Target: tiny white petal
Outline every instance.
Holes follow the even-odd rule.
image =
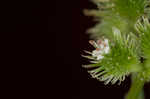
[[[96,48],[96,50],[92,51],[92,56],[98,60],[100,60],[104,58],[105,57],[101,55],[106,54],[108,54],[110,49],[109,44],[109,43],[108,39],[104,39],[104,41],[98,42],[97,40],[97,43],[93,41],[92,42],[92,46],[93,44]]]
[[[108,45],[108,39],[104,39],[105,44]]]
[[[101,49],[104,49],[104,45],[102,43],[100,46]]]
[[[109,47],[108,45],[105,49],[105,52],[106,54],[109,53],[110,48]]]

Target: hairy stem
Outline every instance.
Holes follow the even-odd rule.
[[[127,94],[126,98],[124,99],[144,99],[143,87],[145,82],[145,80],[143,78],[141,73],[137,74],[134,74],[132,77],[132,82],[131,87],[128,93]]]

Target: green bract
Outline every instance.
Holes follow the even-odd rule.
[[[149,81],[150,79],[150,24],[148,20],[148,19],[143,17],[142,20],[138,20],[137,25],[136,23],[136,28],[139,34],[141,48],[143,55],[144,59],[145,58],[143,71],[143,75],[145,79]]]
[[[144,10],[146,7],[148,3],[147,4],[147,0],[111,0],[114,1],[114,5],[115,5],[114,9],[117,14],[118,12],[120,16],[127,18],[130,20],[135,21],[137,20],[137,18],[144,14]]]
[[[134,37],[134,35],[129,34],[126,36],[122,36],[120,32],[117,28],[115,28],[113,29],[114,33],[114,37],[115,41],[111,43],[110,44],[110,49],[111,47],[109,54],[105,54],[104,57],[104,59],[100,60],[94,60],[95,64],[91,64],[87,66],[90,67],[95,67],[96,65],[96,68],[89,71],[89,72],[92,76],[92,77],[96,78],[101,81],[104,81],[106,85],[107,84],[110,82],[113,84],[114,84],[118,81],[120,81],[119,83],[125,79],[125,76],[129,75],[132,72],[137,72],[141,70],[141,68],[139,64],[139,58],[137,54],[136,53],[138,50],[138,46],[136,46],[137,43]],[[93,60],[92,61],[93,63]]]
[[[143,87],[145,82],[149,82],[150,80],[150,22],[149,24],[150,16],[150,0],[93,0],[93,2],[97,5],[97,9],[91,10],[84,10],[85,15],[93,16],[97,22],[97,24],[92,28],[88,29],[88,33],[91,33],[91,38],[96,40],[98,39],[105,38],[109,39],[109,44],[105,44],[106,43],[101,44],[101,41],[93,43],[98,46],[94,51],[90,52],[85,51],[91,55],[87,56],[83,56],[89,59],[91,59],[91,64],[87,65],[85,65],[86,69],[88,67],[92,68],[87,70],[92,76],[92,77],[105,82],[105,84],[111,83],[114,84],[118,82],[119,83],[125,79],[125,76],[131,75],[132,77],[132,84],[129,92],[126,97],[126,99],[144,99],[143,95],[140,96]],[[102,51],[106,49],[102,47],[104,46],[107,45],[107,52],[110,47],[109,53],[102,53]]]
[[[98,9],[92,10],[85,10],[84,13],[89,16],[93,16],[96,17],[96,21],[98,21],[98,23],[95,27],[88,30],[88,33],[92,33],[91,36],[94,39],[98,38],[100,36],[105,36],[109,38],[109,39],[113,39],[111,37],[113,33],[112,31],[112,27],[116,27],[123,33],[135,32],[134,26],[136,22],[141,16],[145,14],[145,15],[150,16],[150,8],[147,6],[150,4],[148,0],[93,0],[96,5],[97,5]]]

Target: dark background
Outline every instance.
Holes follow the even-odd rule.
[[[53,1],[50,0],[46,1],[38,0],[34,1],[28,0],[25,1],[15,1],[3,2],[1,8],[1,18],[0,25],[1,23],[0,33],[5,36],[0,36],[3,38],[2,43],[6,43],[3,47],[5,51],[3,59],[9,59],[5,62],[5,66],[6,71],[2,74],[5,90],[4,92],[10,91],[12,97],[20,99],[27,98],[31,95],[33,99],[37,97],[41,96],[41,99],[54,99],[58,99],[56,97],[63,97],[70,99],[92,99],[96,98],[101,99],[122,99],[124,95],[128,90],[130,86],[130,78],[126,79],[120,86],[116,85],[104,85],[103,82],[100,82],[92,78],[87,72],[87,70],[81,67],[82,64],[86,64],[89,62],[80,55],[84,54],[83,50],[92,50],[92,47],[88,44],[89,36],[86,32],[87,29],[91,27],[95,24],[92,17],[88,17],[83,15],[83,9],[92,9],[96,7],[88,0],[61,0]],[[148,92],[150,89],[149,85],[146,85],[147,99],[150,99],[150,96],[148,96]],[[44,94],[48,94],[48,98],[45,98],[46,95],[41,95],[43,91]],[[5,98],[9,97],[8,93]],[[56,91],[56,95],[52,93]],[[54,98],[50,95],[56,96]]]

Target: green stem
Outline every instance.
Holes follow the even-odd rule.
[[[134,74],[132,77],[132,82],[131,87],[125,99],[144,99],[144,93],[142,92],[143,90],[143,88],[145,81],[143,78],[141,73],[137,74]]]
[[[140,93],[140,94],[137,99],[144,99],[144,90],[142,89]]]

